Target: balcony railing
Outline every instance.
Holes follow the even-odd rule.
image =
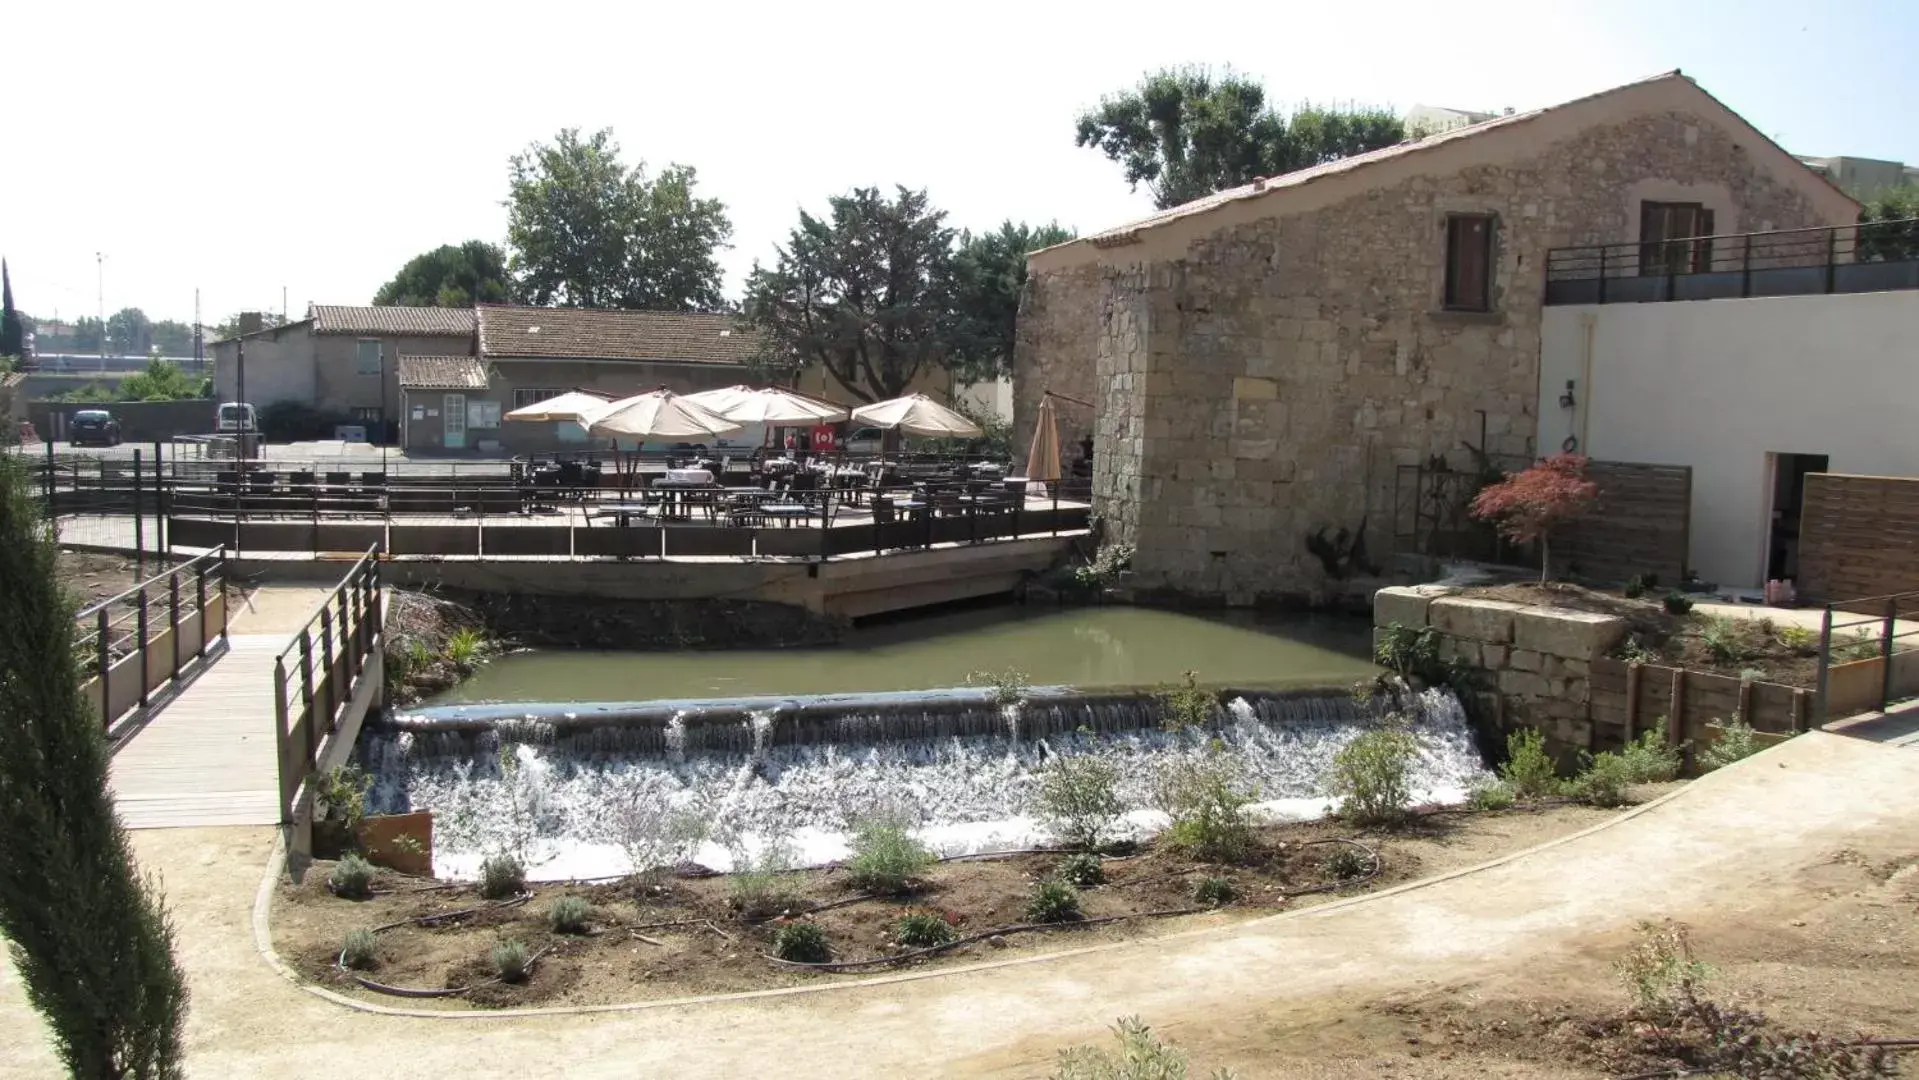
[[[1546,305],[1674,301],[1919,289],[1919,218],[1877,223],[1560,248],[1547,252]]]

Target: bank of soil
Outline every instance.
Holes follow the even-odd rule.
[[[894,970],[879,966],[841,975],[795,970],[766,960],[781,919],[747,922],[729,906],[727,877],[674,877],[655,889],[632,882],[535,885],[530,900],[431,923],[405,922],[487,905],[472,884],[437,888],[433,882],[381,870],[373,899],[354,901],[333,896],[324,885],[332,864],[319,862],[300,883],[281,885],[272,918],[275,945],[281,955],[316,983],[367,999],[395,1000],[365,989],[334,965],[347,932],[403,923],[378,934],[380,965],[364,976],[392,986],[440,989],[486,981],[490,948],[506,938],[518,939],[541,957],[525,984],[490,983],[459,996],[408,1003],[453,1009],[602,1004],[792,986]],[[1358,832],[1332,821],[1260,829],[1261,856],[1246,866],[1207,867],[1174,852],[1153,849],[1103,862],[1108,882],[1081,891],[1084,919],[1193,908],[1192,881],[1209,874],[1230,878],[1238,897],[1225,906],[1192,914],[1014,934],[966,945],[910,965],[951,966],[1228,923],[1319,903],[1467,866],[1602,822],[1619,812],[1567,805],[1489,813],[1434,813],[1392,832]],[[805,916],[825,930],[835,961],[869,959],[908,951],[892,943],[895,924],[909,910],[941,911],[962,937],[1029,921],[1024,908],[1036,883],[1052,874],[1061,857],[1050,853],[939,863],[916,892],[906,897],[859,900],[843,869],[792,873],[793,911],[837,905]],[[1343,844],[1314,843],[1343,837],[1356,839],[1381,855],[1379,874],[1362,884],[1342,887],[1325,860]],[[556,899],[571,893],[593,904],[592,933],[579,937],[550,931],[547,914]],[[1290,897],[1286,894],[1329,886],[1326,891]]]
[[[58,578],[79,607],[86,607],[134,587],[141,579],[135,560],[130,556],[63,551],[58,556]],[[149,559],[146,564],[146,576],[150,577],[162,571],[167,565],[156,559]]]

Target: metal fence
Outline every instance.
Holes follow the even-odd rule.
[[[1919,591],[1832,602],[1825,606],[1822,622],[1817,689],[1818,716],[1821,723],[1874,709],[1883,710],[1894,701],[1919,694],[1919,649],[1897,647],[1899,640],[1919,637],[1919,627],[1911,623],[1919,617]],[[1898,629],[1902,619],[1907,620],[1908,629]],[[1873,614],[1857,614],[1863,611],[1877,611]]]
[[[142,582],[119,594],[82,609],[75,615],[74,655],[82,676],[82,689],[99,713],[103,730],[134,709],[148,706],[153,691],[178,678],[191,660],[204,659],[215,638],[227,638],[227,550],[216,546],[213,550]]]
[[[1547,254],[1545,303],[1555,305],[1715,299],[1919,289],[1919,219],[1868,224],[1810,228],[1556,248]]]

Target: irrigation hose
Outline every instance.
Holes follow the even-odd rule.
[[[417,988],[393,986],[365,978],[345,967],[343,961],[343,953],[336,963],[340,970],[366,990],[397,997],[416,999],[427,999],[457,996],[487,986],[505,982],[503,977],[498,976],[457,987],[443,988]],[[550,945],[529,955],[525,963],[524,973],[529,974],[539,959],[552,950],[554,946]]]
[[[790,968],[823,972],[848,971],[907,962],[994,937],[1002,937],[1015,933],[1088,927],[1134,919],[1178,916],[1219,910],[1215,907],[1198,906],[1076,920],[1067,922],[1021,924],[988,930],[949,942],[905,953],[863,960],[815,963],[792,961],[761,953],[767,961]]]

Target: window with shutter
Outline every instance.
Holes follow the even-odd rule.
[[[1667,203],[1646,201],[1641,203],[1640,252],[1640,272],[1645,275],[1662,275],[1707,272],[1712,268],[1711,243],[1708,239],[1714,231],[1713,211],[1698,203]]]
[[[1454,214],[1447,217],[1447,250],[1444,307],[1449,310],[1484,312],[1491,310],[1493,216],[1478,214]]]

